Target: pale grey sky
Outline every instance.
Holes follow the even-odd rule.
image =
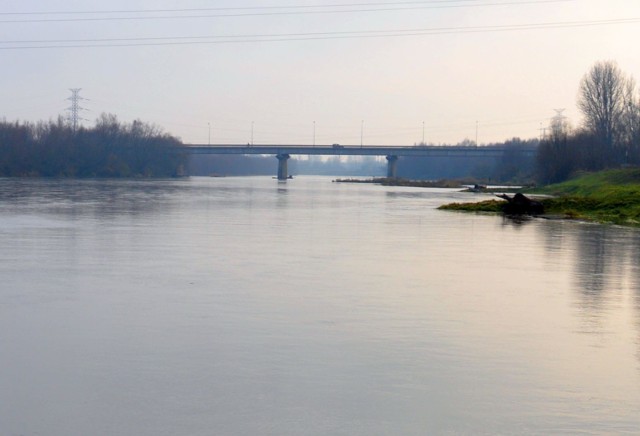
[[[28,0],[0,5],[0,86],[1,116],[10,121],[48,120],[67,113],[69,88],[82,88],[85,125],[90,126],[101,112],[116,114],[123,122],[138,118],[155,124],[186,142],[195,143],[214,143],[248,143],[253,133],[254,143],[311,143],[315,138],[316,144],[359,144],[362,137],[365,144],[413,144],[424,140],[436,143],[455,143],[467,138],[475,141],[476,125],[480,144],[515,137],[537,137],[559,107],[575,126],[581,122],[575,103],[580,79],[596,61],[615,60],[622,70],[640,80],[640,0],[430,0],[419,1],[351,0],[303,1],[207,0],[128,0],[96,1]]]

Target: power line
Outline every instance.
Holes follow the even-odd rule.
[[[49,11],[21,12],[0,12],[0,16],[23,15],[79,15],[102,14],[129,13],[163,13],[186,12],[228,11],[239,10],[278,10],[287,9],[291,10],[328,8],[341,7],[362,7],[392,5],[422,5],[431,3],[436,4],[469,3],[483,0],[433,0],[431,1],[415,1],[393,2],[350,3],[340,4],[316,5],[271,6],[237,7],[190,8],[170,9],[148,9],[128,10],[68,11]]]
[[[127,10],[71,11],[49,11],[21,12],[0,12],[0,16],[41,15],[88,15],[105,14],[128,13],[164,13],[187,12],[233,11],[262,10],[305,10],[328,8],[361,7],[382,6],[392,5],[396,6],[417,5],[439,5],[451,7],[482,6],[480,2],[489,0],[433,0],[429,1],[378,2],[360,3],[351,3],[320,5],[267,6],[241,7],[186,8],[172,9],[149,9]],[[574,0],[525,0],[517,3],[512,0],[503,0],[503,4],[531,4],[565,2]]]
[[[303,33],[225,35],[130,38],[79,39],[0,41],[0,50],[16,50],[62,48],[93,48],[122,47],[219,44],[267,42],[304,41],[318,40],[422,36],[449,34],[482,33],[533,30],[541,30],[631,24],[636,24],[640,22],[640,18],[629,18],[587,21],[572,21],[533,23],[514,25],[503,25],[429,28],[419,29],[354,31]]]
[[[332,14],[374,12],[404,11],[415,10],[499,6],[519,6],[533,4],[560,3],[571,2],[576,0],[531,0],[498,2],[494,1],[488,3],[446,4],[431,4],[424,6],[404,6],[417,2],[390,3],[379,3],[382,7],[374,7],[350,9],[298,10],[274,11],[263,8],[267,12],[247,12],[187,15],[139,16],[115,17],[52,18],[19,19],[15,20],[0,20],[0,24],[48,23],[55,22],[79,22],[157,20],[194,19],[213,18],[246,17],[267,16],[303,15],[320,14]],[[154,13],[206,11],[210,11],[215,9],[186,10],[177,10],[137,11],[112,11],[93,12],[84,11],[80,12],[22,13],[9,13],[11,14],[42,15],[51,14],[49,15],[104,14],[127,13]],[[285,7],[290,10],[301,7]],[[229,8],[228,10],[239,10],[239,8]],[[353,7],[357,5],[349,5],[344,7]],[[338,5],[333,7],[343,7]],[[10,15],[5,13],[0,15]]]

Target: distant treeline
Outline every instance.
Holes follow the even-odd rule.
[[[181,142],[173,136],[164,133],[157,127],[138,121],[130,123],[120,123],[114,115],[102,114],[93,128],[81,127],[75,130],[61,118],[56,121],[34,123],[0,122],[0,176],[7,177],[39,176],[44,177],[168,177],[180,175],[187,155],[181,151]]]
[[[505,147],[505,153],[500,157],[481,156],[465,157],[400,157],[398,164],[398,177],[410,179],[452,179],[470,177],[490,182],[510,183],[528,183],[535,179],[535,158],[524,150],[538,145],[538,139],[531,139],[525,140],[518,138],[513,138],[500,143],[484,144],[491,146],[500,146]],[[461,146],[474,146],[474,142],[466,140],[456,145]]]
[[[552,119],[548,133],[540,145],[537,161],[537,179],[544,184],[565,181],[581,171],[596,171],[604,169],[640,165],[640,98],[634,79],[621,71],[614,61],[597,62],[583,78],[580,84],[577,104],[583,115],[583,125],[574,130],[560,113]]]

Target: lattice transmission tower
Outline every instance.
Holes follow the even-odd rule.
[[[565,136],[568,128],[567,121],[567,117],[562,113],[566,110],[563,108],[561,109],[554,109],[556,114],[551,120],[550,126],[552,133],[555,137]]]
[[[71,106],[67,110],[69,114],[67,119],[75,132],[78,128],[79,122],[83,120],[80,116],[80,111],[87,110],[79,105],[81,100],[88,100],[80,96],[81,88],[70,88],[72,95],[66,99],[71,101]]]

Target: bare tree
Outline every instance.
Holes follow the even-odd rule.
[[[627,87],[625,93],[624,111],[622,119],[622,141],[624,145],[627,158],[627,163],[636,164],[640,164],[640,96],[636,92],[635,80],[631,77],[627,83]]]
[[[615,62],[609,61],[597,62],[583,78],[580,84],[578,99],[578,106],[584,116],[585,128],[593,134],[602,143],[602,164],[606,166],[621,158],[620,142],[623,131],[623,124],[630,81],[619,68]]]

